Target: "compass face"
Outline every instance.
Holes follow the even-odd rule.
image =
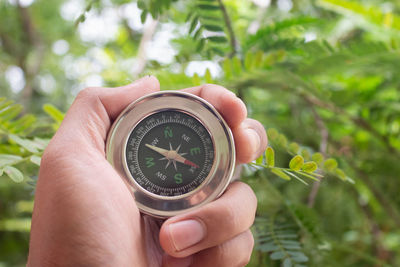
[[[138,185],[147,191],[160,196],[179,196],[190,192],[196,189],[202,184],[209,174],[213,164],[214,158],[214,148],[212,139],[206,128],[195,118],[185,113],[178,110],[168,110],[164,111],[160,111],[146,117],[137,124],[132,131],[128,139],[125,152],[126,156],[127,166],[131,175]]]

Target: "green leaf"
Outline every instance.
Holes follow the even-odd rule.
[[[232,63],[230,59],[228,58],[223,61],[223,68],[225,75],[226,78],[229,79],[232,77],[232,67],[231,63]]]
[[[50,141],[50,139],[46,139],[35,137],[34,138],[32,141],[39,150],[44,150],[46,148]]]
[[[254,59],[254,66],[258,68],[259,67],[261,66],[263,59],[263,52],[261,51],[257,51]]]
[[[30,157],[30,161],[35,164],[39,166],[40,166],[41,158],[41,157],[34,155]]]
[[[211,47],[210,50],[214,53],[221,56],[224,56],[225,53],[220,49],[216,47]]]
[[[290,169],[297,171],[299,171],[302,167],[304,163],[304,158],[300,155],[296,155],[296,156],[292,158],[289,164]]]
[[[199,16],[195,16],[192,21],[189,28],[189,34],[191,34],[194,30],[198,23]]]
[[[221,26],[209,24],[203,24],[204,28],[209,31],[218,32],[223,32],[224,30]]]
[[[256,164],[257,164],[261,165],[263,162],[263,155],[262,155],[256,159]]]
[[[192,81],[193,85],[200,85],[201,83],[201,81],[199,75],[196,73],[195,72],[192,78]]]
[[[293,142],[289,144],[288,150],[294,154],[297,154],[300,148],[300,147],[297,143]]]
[[[298,241],[294,240],[283,240],[279,241],[283,244],[282,245],[286,246],[287,245],[296,245],[300,246],[300,243]]]
[[[275,153],[273,148],[272,147],[268,147],[265,152],[266,162],[267,166],[272,167],[274,167],[275,163]]]
[[[138,8],[142,10],[146,9],[147,8],[144,0],[138,0],[137,3]]]
[[[220,9],[219,6],[207,4],[198,4],[197,7],[204,10],[218,10]]]
[[[211,74],[209,69],[207,68],[205,72],[205,77],[204,75],[206,82],[207,83],[212,83],[213,81]]]
[[[287,139],[285,135],[281,134],[279,134],[279,136],[277,140],[277,142],[280,146],[285,147],[286,147],[287,143]]]
[[[270,256],[271,259],[274,260],[280,260],[284,258],[285,256],[285,254],[281,251],[277,251],[273,253]]]
[[[54,106],[51,104],[45,104],[43,107],[43,109],[49,116],[53,118],[56,122],[61,123],[64,118],[64,114]]]
[[[23,108],[22,107],[21,105],[13,105],[5,108],[0,111],[0,121],[9,121],[16,118],[21,112]]]
[[[319,175],[315,173],[307,173],[303,171],[298,171],[297,173],[315,181],[319,181],[321,180],[317,178],[321,178],[324,176],[320,175]]]
[[[140,16],[141,22],[143,25],[145,23],[147,18],[148,12],[145,10],[143,10]]]
[[[233,72],[235,75],[239,75],[240,74],[242,70],[242,66],[241,61],[239,57],[235,56],[234,58],[233,56],[232,62]]]
[[[206,39],[204,38],[202,38],[199,42],[196,48],[197,52],[201,52],[199,51],[203,50],[205,43]]]
[[[309,160],[310,158],[310,153],[308,149],[304,148],[302,149],[300,154],[302,155],[305,160]]]
[[[288,254],[291,256],[294,261],[299,262],[306,262],[308,261],[308,257],[303,253],[299,251],[288,251]]]
[[[37,153],[38,151],[37,146],[36,148],[35,143],[27,139],[20,138],[20,137],[16,135],[11,134],[10,133],[9,138],[16,143],[21,146],[28,151],[32,153]]]
[[[2,167],[8,165],[12,165],[17,163],[23,159],[22,157],[15,155],[4,154],[0,154],[0,167]]]
[[[283,267],[292,267],[292,262],[290,258],[286,258],[283,262]]]
[[[212,42],[219,43],[223,43],[227,42],[227,41],[226,37],[222,36],[210,36],[206,38]]]
[[[324,156],[321,153],[317,152],[318,153],[314,153],[311,158],[314,162],[316,162],[318,166],[321,166],[324,160]]]
[[[324,168],[328,171],[330,172],[333,171],[337,168],[338,164],[336,160],[332,158],[328,158],[324,163]]]
[[[0,220],[0,231],[5,232],[22,232],[29,233],[31,228],[31,219],[30,217],[28,218],[12,218],[14,219],[5,218]]]
[[[26,114],[17,120],[13,124],[12,132],[15,133],[20,133],[28,129],[33,126],[36,121],[36,117],[34,115],[30,114]]]
[[[279,134],[277,130],[273,128],[269,128],[267,131],[267,135],[270,140],[272,140],[278,138]]]
[[[290,172],[286,170],[284,170],[285,173],[291,176],[304,184],[308,186],[308,183],[306,182],[302,179],[293,173]],[[296,173],[298,173],[297,171]]]
[[[282,244],[283,247],[288,250],[300,250],[301,248],[300,244],[292,245],[294,244],[288,244],[286,245]]]
[[[318,166],[317,165],[314,161],[309,161],[311,162],[307,162],[302,166],[302,170],[306,172],[311,173],[317,170]]]
[[[192,17],[194,14],[194,12],[189,12],[187,16],[186,17],[185,21],[189,21]]]
[[[245,56],[244,65],[247,70],[251,70],[253,66],[254,58],[254,54],[251,52],[247,52]]]
[[[1,115],[4,111],[5,111],[11,106],[12,106],[14,102],[12,101],[4,101],[6,102],[1,102],[0,105],[0,117]]]
[[[199,39],[201,32],[202,34],[203,28],[200,24],[200,28],[199,26],[198,28],[195,32],[193,36],[194,41],[195,40],[198,40],[198,37]]]
[[[270,242],[259,245],[259,249],[264,252],[270,252],[278,250],[280,248],[276,245],[275,245],[273,241],[271,242]]]
[[[203,15],[202,13],[201,19],[202,17],[202,21],[206,21],[215,23],[218,22],[222,23],[223,22],[221,18],[218,13],[216,15],[215,12],[212,16],[208,15]]]
[[[276,175],[285,180],[291,180],[291,178],[280,169],[276,168],[272,168],[274,169],[271,169],[271,173],[272,172]]]
[[[76,20],[75,23],[75,27],[76,27],[81,23],[83,23],[86,19],[86,18],[85,14],[81,14]]]
[[[23,176],[22,172],[17,169],[17,168],[10,166],[5,166],[3,170],[14,182],[19,183],[23,181]]]
[[[342,170],[338,168],[336,168],[335,171],[336,176],[338,176],[341,180],[346,181],[347,179],[347,177],[343,170]]]

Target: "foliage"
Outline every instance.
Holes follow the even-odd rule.
[[[27,7],[5,1],[0,3],[0,92],[3,97],[0,102],[0,265],[23,265],[26,257],[30,215],[32,211],[32,186],[36,178],[41,155],[46,144],[60,124],[67,109],[77,92],[85,86],[118,86],[137,78],[134,68],[139,63],[145,66],[139,75],[152,74],[157,76],[163,89],[176,89],[207,83],[217,83],[231,89],[245,102],[250,116],[262,122],[268,130],[269,147],[259,159],[243,167],[242,177],[253,189],[258,199],[257,219],[253,228],[256,244],[249,266],[400,266],[400,232],[399,161],[400,155],[400,5],[398,1],[363,0],[271,1],[269,6],[257,5],[261,1],[207,0],[143,0],[133,1],[63,0],[51,1],[37,0]],[[104,37],[83,30],[101,21],[109,23],[103,25]],[[158,43],[170,43],[170,52],[157,53],[159,46],[146,53],[144,46],[150,49],[154,44],[151,39]],[[150,17],[159,24],[148,41],[145,32],[149,33]],[[116,24],[112,38],[106,34],[112,23]],[[23,86],[18,89],[18,72],[22,73]],[[68,6],[77,6],[73,17],[69,15]],[[192,65],[197,62],[201,68],[193,71]],[[161,58],[171,54],[169,61]],[[158,39],[163,34],[169,38]]]

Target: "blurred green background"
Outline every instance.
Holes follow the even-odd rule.
[[[23,266],[26,262],[35,184],[41,153],[62,120],[63,115],[79,91],[88,86],[121,86],[147,74],[157,75],[163,90],[176,89],[207,83],[221,84],[233,91],[246,103],[250,117],[260,120],[269,132],[271,150],[254,164],[244,166],[242,178],[253,187],[259,200],[256,223],[253,228],[256,244],[249,266],[400,266],[400,89],[400,2],[395,0],[254,0],[250,1],[216,0],[135,0],[0,0],[0,136],[0,266]],[[303,165],[303,161],[317,163],[319,169],[314,172],[314,163]]]

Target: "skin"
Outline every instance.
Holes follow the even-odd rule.
[[[249,260],[254,242],[249,228],[254,220],[257,201],[250,187],[241,182],[232,182],[220,198],[190,213],[170,218],[163,222],[141,215],[127,186],[105,158],[105,142],[108,131],[113,121],[124,108],[133,101],[142,96],[159,90],[159,83],[155,77],[148,76],[124,87],[112,88],[88,88],[80,92],[68,111],[62,124],[46,149],[43,156],[37,185],[33,215],[28,266],[244,266]],[[267,139],[263,126],[258,122],[247,118],[246,108],[242,101],[225,88],[215,85],[204,85],[183,90],[197,95],[207,100],[219,110],[230,126],[234,135],[238,161],[244,163],[253,160],[266,149]],[[190,238],[195,244],[187,244]]]

